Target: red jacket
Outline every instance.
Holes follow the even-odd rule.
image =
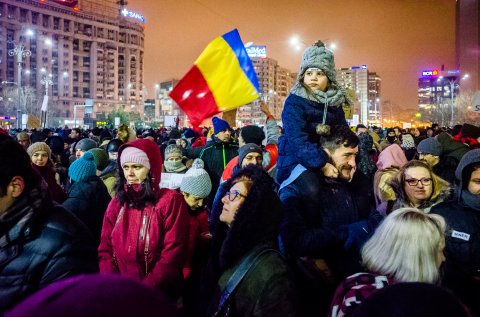
[[[195,216],[190,213],[188,217],[190,222],[188,255],[186,263],[183,272],[184,278],[187,279],[189,275],[192,268],[192,262],[196,262],[194,257],[200,255],[198,253],[208,249],[208,244],[211,238],[208,222],[208,217],[207,210],[202,210],[199,214]]]
[[[150,171],[154,189],[160,198],[154,206],[150,205],[141,210],[129,207],[125,203],[122,207],[119,200],[116,196],[109,204],[104,217],[100,244],[98,250],[100,271],[108,273],[116,272],[133,278],[153,287],[161,287],[173,294],[178,293],[183,279],[182,272],[187,254],[189,234],[189,222],[186,204],[181,194],[169,189],[159,188],[161,172],[161,155],[158,147],[154,142],[147,139],[139,139],[121,146],[118,155],[118,163],[120,167],[120,159],[123,149],[129,146],[133,146],[143,150],[147,154],[151,166]]]
[[[264,162],[267,162],[267,166],[263,165],[264,169],[269,173],[274,172],[276,167],[278,155],[278,148],[276,144],[267,144],[263,151]],[[222,174],[221,181],[222,182],[226,181],[231,177],[233,173],[234,167],[238,165],[238,155],[231,160],[227,164]],[[269,159],[266,158],[269,157]]]
[[[183,279],[182,270],[186,260],[189,236],[189,222],[186,205],[182,196],[171,189],[160,189],[161,197],[155,206],[148,206],[142,210],[130,208],[126,205],[122,206],[117,198],[113,199],[109,205],[105,214],[101,236],[101,241],[98,249],[100,272],[109,273],[119,273],[133,278],[153,287],[165,287],[176,290],[180,287]]]

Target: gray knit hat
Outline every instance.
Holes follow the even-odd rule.
[[[442,146],[435,138],[431,137],[426,139],[425,139],[420,142],[417,147],[417,152],[420,153],[431,154],[437,156],[441,156],[442,152]]]
[[[238,153],[239,153],[238,160],[238,166],[241,167],[242,167],[242,163],[244,158],[250,153],[254,152],[255,153],[261,154],[263,157],[263,152],[261,147],[253,143],[248,143],[239,148]]]
[[[334,59],[333,52],[325,47],[325,44],[319,40],[314,44],[306,49],[304,53],[300,67],[299,78],[303,75],[308,68],[318,68],[322,70],[327,76],[331,83],[337,83]]]
[[[180,147],[175,144],[170,144],[165,148],[165,152],[164,156],[166,161],[169,157],[176,155],[180,155],[178,156],[183,157],[182,151]]]
[[[27,152],[30,157],[32,157],[35,152],[39,151],[43,151],[47,152],[49,159],[51,156],[51,150],[49,146],[44,142],[37,142],[32,144],[27,148]]]
[[[205,170],[203,161],[198,158],[194,160],[191,168],[186,172],[183,178],[179,189],[183,192],[203,198],[208,196],[212,189],[212,184],[210,178],[208,174]]]
[[[97,143],[93,140],[89,138],[85,138],[80,140],[79,140],[75,146],[75,149],[78,150],[87,151],[89,150],[97,147]]]

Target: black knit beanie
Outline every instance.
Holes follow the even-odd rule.
[[[245,143],[253,143],[257,145],[261,146],[262,142],[265,137],[265,135],[263,129],[257,126],[253,125],[249,125],[242,128],[240,133]]]

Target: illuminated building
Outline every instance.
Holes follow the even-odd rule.
[[[0,0],[0,80],[15,84],[18,77],[15,57],[8,54],[15,43],[22,43],[32,54],[22,60],[21,87],[33,87],[37,96],[37,104],[41,102],[45,89],[42,85],[42,71],[51,75],[53,85],[49,88],[48,125],[59,126],[73,118],[74,105],[86,105],[93,104],[93,108],[88,107],[78,107],[77,117],[82,118],[84,114],[88,122],[93,118],[104,119],[107,114],[119,107],[143,114],[143,105],[142,98],[144,83],[143,73],[144,65],[144,18],[140,14],[129,11],[125,1],[107,0],[50,0],[32,0],[12,1]],[[38,116],[37,109],[25,109],[27,113]]]
[[[455,99],[459,92],[459,88],[458,81],[460,77],[460,70],[455,70],[441,71],[436,69],[432,70],[428,69],[422,71],[418,80],[418,106],[423,118],[429,121],[441,124],[443,126],[447,126],[452,119],[452,112],[454,111]]]
[[[354,97],[354,119],[351,124],[356,124],[361,123],[365,125],[379,125],[381,109],[380,99],[381,93],[381,77],[375,72],[370,72],[365,64],[361,66],[353,66],[349,68],[343,68],[337,69],[337,82],[347,90],[351,92]]]
[[[288,95],[296,79],[296,74],[291,73],[290,71],[280,66],[277,61],[266,56],[266,51],[265,45],[259,48],[265,48],[263,52],[265,55],[253,55],[248,51],[250,56],[258,78],[260,91],[262,100],[264,100],[273,116],[277,121],[281,121],[281,117],[284,102]],[[248,105],[239,108],[237,112],[237,126],[241,127],[245,125],[252,124],[263,125],[265,122],[265,116],[261,111],[259,103],[256,101]]]

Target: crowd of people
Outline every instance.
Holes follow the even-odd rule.
[[[349,127],[343,110],[352,103],[336,79],[333,53],[320,40],[306,50],[302,59],[298,79],[285,102],[281,128],[263,102],[260,106],[266,117],[265,127],[250,125],[235,130],[221,117],[213,117],[211,126],[198,133],[190,128],[179,128],[135,130],[123,124],[118,128],[21,130],[0,130],[0,315],[11,316],[43,315],[102,316],[352,316],[480,316],[480,127],[468,124],[445,128],[434,124],[424,129],[380,128],[361,125]]]

